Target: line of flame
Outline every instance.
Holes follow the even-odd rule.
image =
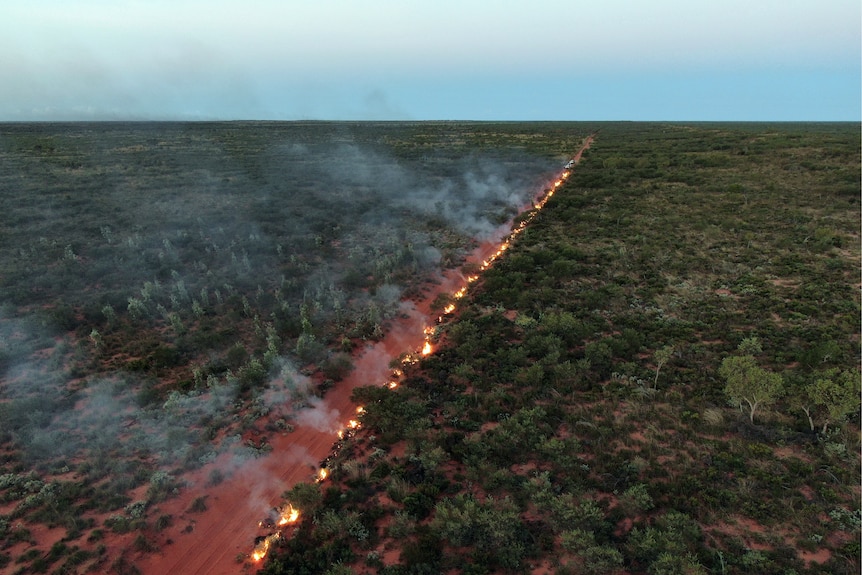
[[[511,244],[528,226],[554,193],[563,183],[569,177],[570,171],[565,169],[560,176],[546,192],[533,205],[534,209],[514,228],[494,253],[482,262],[480,270],[485,271],[510,248]],[[431,340],[434,330],[431,326],[424,327],[425,340],[420,353],[423,357],[429,355],[434,351]],[[464,285],[452,294],[453,300],[460,300],[466,295],[469,285],[477,280],[479,276],[475,274],[467,277]],[[437,318],[437,323],[442,323],[445,315],[453,313],[456,309],[456,302],[451,302],[444,307],[442,315]],[[402,362],[406,364],[415,363],[415,357],[408,354]],[[390,387],[394,389],[395,385],[390,383]]]
[[[480,270],[485,272],[510,246],[512,241],[525,230],[555,192],[570,175],[570,170],[565,170],[543,196],[533,204],[534,209],[513,229],[494,254],[483,261]],[[268,536],[257,545],[252,553],[252,557],[255,562],[261,561],[267,554],[273,542],[279,537],[281,533],[275,533]],[[289,505],[281,514],[278,524],[280,526],[296,522],[299,518],[299,511]],[[433,352],[433,347],[429,339],[435,330],[431,326],[424,328],[426,338],[420,354],[426,356]],[[475,282],[480,277],[477,273],[466,278],[467,285],[463,286],[453,294],[453,299],[461,299],[466,295],[469,284]],[[324,481],[328,475],[328,470],[322,466],[318,471],[316,479],[318,483]],[[361,425],[360,420],[350,420],[346,426],[350,429],[358,429]],[[415,363],[418,359],[411,354],[407,354],[403,360],[403,364]],[[454,312],[456,308],[455,303],[449,303],[443,310],[444,315]],[[395,378],[383,384],[393,390],[400,384]],[[399,369],[394,369],[393,377],[400,378],[404,373]],[[355,412],[361,415],[366,410],[360,405]],[[338,430],[338,436],[343,439],[345,430]],[[443,321],[443,316],[438,318],[438,323]]]

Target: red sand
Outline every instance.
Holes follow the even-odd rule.
[[[298,482],[315,480],[316,465],[328,455],[337,437],[334,430],[321,430],[299,422],[292,433],[283,433],[269,437],[272,451],[268,456],[250,460],[217,486],[204,488],[211,465],[186,477],[191,486],[178,497],[159,505],[158,514],[173,513],[175,523],[162,534],[173,542],[150,554],[137,554],[128,558],[145,574],[194,574],[225,575],[255,568],[247,556],[252,550],[255,537],[262,534],[257,525],[271,508],[281,503],[280,495]],[[390,360],[403,352],[419,350],[424,341],[423,328],[433,323],[428,305],[440,293],[453,293],[467,282],[459,272],[448,272],[420,304],[402,303],[402,314],[381,342],[367,346],[356,359],[354,371],[327,393],[321,404],[314,408],[326,414],[336,413],[343,426],[355,416],[356,406],[350,402],[351,392],[356,386],[382,384],[388,381]],[[496,251],[497,241],[484,243],[471,254],[469,261],[480,262]],[[206,512],[195,514],[186,512],[192,500],[200,495],[208,495]]]
[[[292,432],[270,436],[272,451],[268,456],[248,461],[217,486],[206,487],[206,479],[212,464],[185,477],[191,486],[176,498],[161,504],[149,513],[152,518],[167,513],[174,515],[174,524],[160,533],[159,550],[151,553],[128,552],[127,558],[146,575],[175,574],[224,575],[256,571],[257,565],[249,557],[256,536],[265,535],[257,525],[271,508],[281,504],[281,494],[299,482],[314,480],[317,464],[328,456],[337,437],[334,430],[321,430],[300,422]],[[417,351],[424,342],[423,328],[432,323],[429,305],[439,293],[454,293],[466,284],[465,276],[456,271],[448,271],[420,304],[405,302],[401,307],[407,318],[399,316],[383,340],[362,350],[355,360],[355,367],[348,377],[328,392],[321,405],[314,408],[326,415],[337,415],[342,427],[355,416],[356,406],[350,402],[351,391],[357,386],[383,384],[390,374],[389,361],[406,351]],[[478,264],[495,252],[511,228],[507,224],[498,229],[498,235],[482,243],[468,258],[468,262]],[[200,513],[186,512],[193,499],[207,494],[207,511]],[[576,162],[591,141],[587,141],[575,157]]]

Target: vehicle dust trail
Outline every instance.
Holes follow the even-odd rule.
[[[210,466],[185,476],[192,486],[177,497],[158,506],[158,514],[171,514],[175,517],[173,526],[165,530],[169,538],[157,551],[146,554],[137,553],[127,558],[146,575],[177,574],[202,575],[230,575],[242,572],[254,573],[262,562],[255,563],[249,558],[256,537],[262,535],[258,523],[270,508],[281,504],[281,494],[299,482],[315,481],[318,464],[330,454],[336,439],[334,432],[304,421],[300,416],[293,431],[274,434],[267,437],[272,449],[270,455],[247,461],[218,485],[203,489]],[[402,302],[401,311],[382,340],[366,346],[355,358],[353,371],[326,394],[314,409],[341,422],[342,427],[355,416],[357,406],[350,401],[352,391],[357,386],[385,384],[391,373],[389,361],[405,352],[417,352],[426,340],[424,327],[433,323],[432,301],[440,294],[453,294],[467,285],[469,279],[458,270],[446,270],[421,302]],[[498,228],[497,233],[467,255],[467,263],[482,268],[500,254],[501,244],[510,240],[515,233],[510,222]],[[194,514],[187,511],[192,499],[206,494],[207,512]],[[588,137],[562,173],[567,176],[570,168],[577,163],[594,138]],[[552,182],[546,195],[536,199],[546,201],[555,188]],[[535,202],[523,207],[522,212],[540,207]]]

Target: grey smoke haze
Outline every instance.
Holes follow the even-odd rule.
[[[0,120],[172,119],[376,119],[580,120],[585,119],[773,121],[859,120],[860,6],[857,0],[832,0],[685,2],[679,0],[579,2],[552,0],[498,3],[476,2],[255,2],[253,10],[238,0],[117,2],[78,0],[73,2],[5,0],[0,7],[0,84]]]
[[[172,469],[185,466],[192,457],[200,465],[214,461],[217,455],[227,450],[235,454],[222,468],[229,473],[242,464],[242,459],[254,455],[235,443],[239,439],[228,437],[220,444],[209,441],[204,435],[206,422],[221,417],[227,425],[238,411],[236,382],[221,381],[206,390],[170,393],[164,402],[142,409],[137,402],[136,390],[139,386],[132,378],[96,379],[87,382],[86,388],[75,394],[76,401],[52,400],[68,383],[57,381],[46,382],[34,375],[42,371],[42,365],[18,365],[4,375],[4,380],[20,382],[15,386],[4,386],[1,429],[12,436],[14,445],[32,462],[53,461],[70,462],[79,458],[118,457],[136,456],[151,459],[159,469]],[[251,404],[253,414],[292,419],[298,406],[307,404],[308,383],[284,359],[282,371]],[[324,431],[333,432],[338,429],[338,414],[323,410],[303,409],[297,419]],[[311,406],[316,407],[317,399],[312,397]]]
[[[203,436],[205,423],[216,418],[226,418],[225,425],[237,408],[237,382],[228,378],[210,378],[207,388],[188,392],[173,391],[161,402],[142,409],[140,391],[145,385],[138,377],[128,373],[77,381],[64,367],[70,347],[64,340],[50,337],[51,330],[30,318],[12,318],[0,313],[0,432],[8,437],[29,461],[70,460],[83,457],[139,454],[153,459],[160,468],[179,466],[190,457],[196,457],[203,463],[211,461],[222,447],[209,444]],[[308,391],[308,383],[287,358],[279,358],[278,369],[266,388],[250,404],[259,415],[270,414],[274,417],[290,417],[295,402],[303,399]]]
[[[0,132],[6,146],[0,152],[20,164],[0,177],[0,189],[37,195],[45,201],[24,204],[0,193],[0,209],[5,221],[32,223],[32,227],[8,225],[0,253],[20,275],[5,280],[1,303],[9,299],[8,312],[0,316],[0,436],[22,450],[23,460],[37,466],[53,460],[74,466],[82,457],[96,461],[90,469],[112,475],[141,475],[136,466],[149,466],[149,472],[214,462],[228,475],[260,453],[233,432],[218,443],[207,439],[228,425],[240,428],[237,375],[229,376],[222,365],[199,389],[156,397],[148,369],[79,377],[69,370],[95,353],[86,336],[94,326],[107,338],[113,329],[102,307],[130,317],[131,298],[139,302],[143,317],[128,328],[164,326],[164,346],[181,348],[183,325],[218,316],[225,326],[239,319],[267,336],[269,329],[294,330],[304,306],[313,328],[336,319],[347,330],[362,322],[379,328],[398,315],[409,317],[392,336],[408,341],[423,329],[425,320],[410,303],[401,302],[402,280],[433,273],[442,259],[440,238],[452,228],[466,236],[484,238],[527,202],[556,163],[509,150],[454,153],[404,151],[386,142],[386,127],[375,127],[372,136],[353,125],[208,126],[175,124],[148,125],[71,125],[58,135],[45,126],[21,128],[23,133]],[[286,357],[277,358],[265,387],[243,400],[250,413],[335,434],[349,417],[312,396],[309,382]],[[376,386],[387,380],[390,357],[384,348],[368,344],[354,370],[361,382]],[[258,355],[241,333],[232,333],[210,357],[194,357],[203,364],[241,342]],[[295,333],[278,343],[278,354],[293,352]],[[139,352],[124,350],[117,364],[136,359]],[[296,450],[296,461],[312,466],[308,452]],[[42,298],[25,310],[17,308],[18,300]],[[129,455],[133,463],[114,463]],[[265,485],[271,477],[252,478]]]
[[[511,158],[471,153],[453,161],[431,156],[425,161],[405,163],[382,151],[351,144],[342,144],[329,151],[311,150],[303,146],[289,147],[287,154],[300,159],[317,153],[333,159],[332,163],[313,175],[330,185],[355,188],[383,202],[386,206],[380,209],[397,214],[404,211],[439,217],[463,233],[482,239],[486,238],[541,190],[541,185],[546,183],[535,174],[545,174],[556,166],[546,160],[523,158],[517,163],[510,162]],[[378,212],[366,214],[373,221],[385,222],[392,214]],[[446,164],[440,172],[431,172],[430,167],[440,169],[442,164]]]
[[[308,400],[308,408],[300,411],[296,417],[296,421],[299,425],[311,427],[317,431],[334,434],[343,427],[344,423],[341,419],[341,414],[339,410],[328,407],[325,399],[313,397]]]
[[[68,244],[85,261],[98,262],[98,268],[83,265],[80,270],[97,278],[114,307],[123,306],[130,293],[165,271],[178,272],[194,298],[202,287],[225,292],[224,285],[248,282],[256,270],[277,268],[293,254],[304,255],[336,243],[357,262],[385,261],[391,252],[409,247],[409,253],[393,254],[394,258],[411,258],[425,270],[439,259],[425,229],[403,223],[411,218],[437,218],[467,235],[486,236],[543,186],[541,175],[558,166],[544,158],[533,158],[517,152],[474,152],[445,156],[437,152],[402,157],[390,146],[362,141],[346,125],[321,126],[321,135],[291,124],[260,142],[239,129],[217,132],[179,124],[144,124],[131,130],[123,125],[86,126],[70,141],[72,160],[82,165],[80,172],[71,174],[77,187],[98,190],[99,208],[83,216],[67,203],[58,200],[29,205],[3,205],[9,217],[45,223],[37,232],[47,239],[44,246],[31,237],[9,239],[28,256],[19,266],[27,270],[56,263],[42,258]],[[65,194],[63,179],[41,180],[33,171],[14,185],[40,193]],[[64,299],[85,287],[78,272],[65,285]],[[313,271],[287,277],[288,282],[305,284]],[[328,281],[338,281],[344,270],[332,268]],[[82,230],[95,230],[89,242],[82,243]],[[30,277],[27,285],[39,284],[39,277]],[[99,237],[100,228],[113,237]]]

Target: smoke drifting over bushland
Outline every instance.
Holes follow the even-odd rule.
[[[426,218],[439,218],[448,225],[469,236],[485,238],[507,221],[539,191],[544,182],[540,177],[555,165],[546,159],[523,157],[514,159],[511,154],[491,153],[481,155],[474,152],[456,158],[433,156],[400,160],[392,155],[371,147],[364,148],[354,144],[340,144],[329,150],[311,150],[305,146],[288,148],[287,155],[298,160],[327,186],[346,186],[360,191],[376,201],[377,210],[363,213],[372,222],[382,223],[405,212],[419,214]],[[332,159],[331,165],[318,165],[321,159]]]
[[[254,420],[265,416],[272,422],[294,418],[327,432],[337,431],[338,414],[316,408],[320,399],[308,395],[311,387],[307,379],[296,371],[287,359],[281,358],[279,372],[274,374],[265,391],[248,404],[239,400],[238,382],[233,378],[211,378],[206,388],[187,392],[171,391],[163,401],[141,406],[146,387],[129,374],[89,380],[85,388],[70,392],[71,383],[59,376],[49,380],[38,376],[48,367],[38,363],[16,365],[6,371],[0,408],[0,435],[18,450],[26,462],[41,468],[54,471],[87,462],[84,467],[78,467],[82,474],[106,474],[118,476],[128,472],[124,459],[143,460],[153,463],[152,470],[183,471],[213,462],[220,453],[229,452],[233,455],[221,468],[227,474],[245,458],[259,456],[255,449],[241,444],[240,435],[229,435],[217,440],[207,434],[228,425],[229,421],[244,417]]]
[[[396,323],[411,334],[420,333],[426,320],[406,298],[418,298],[443,267],[454,266],[473,240],[487,237],[541,190],[544,175],[559,164],[553,153],[530,157],[515,145],[478,147],[461,142],[465,135],[452,126],[293,123],[289,124],[128,124],[0,126],[0,190],[3,237],[0,247],[0,439],[0,476],[19,466],[34,469],[46,484],[69,473],[94,490],[98,510],[113,513],[128,504],[126,493],[150,481],[149,502],[178,487],[182,473],[208,465],[217,480],[247,467],[247,460],[267,453],[270,434],[287,434],[296,425],[333,435],[352,415],[330,407],[318,396],[351,370],[359,382],[377,386],[388,379],[390,352],[372,344]],[[306,451],[287,454],[301,465],[317,465]]]
[[[231,310],[260,319],[259,330],[272,322],[281,340],[298,335],[300,307],[305,304],[312,329],[336,316],[337,321],[363,338],[394,313],[404,281],[435,268],[444,257],[446,228],[471,237],[486,237],[531,198],[556,159],[529,156],[512,148],[479,150],[446,140],[464,137],[448,128],[407,140],[386,125],[315,124],[258,125],[111,124],[67,126],[59,132],[50,127],[3,129],[3,158],[10,171],[0,178],[0,186],[40,200],[20,203],[12,193],[0,196],[8,237],[0,251],[6,272],[1,293],[16,321],[40,326],[42,340],[77,330],[80,341],[91,334],[95,345],[110,348],[125,315],[143,326],[169,325],[170,349],[156,349],[160,363],[180,362],[191,353],[177,343],[198,347],[203,342],[187,341],[190,325]],[[53,354],[55,365],[45,368],[50,381],[64,362],[93,352],[80,346]],[[3,374],[5,390],[29,377]],[[9,349],[0,353],[0,369],[12,369]],[[145,350],[122,350],[131,360]],[[220,345],[230,345],[230,336],[219,338]],[[47,346],[43,340],[28,353]]]
[[[298,424],[310,427],[318,431],[334,434],[343,427],[342,414],[336,409],[329,409],[322,399],[314,397],[309,399],[308,405],[309,409],[304,409],[297,414],[296,419]]]

